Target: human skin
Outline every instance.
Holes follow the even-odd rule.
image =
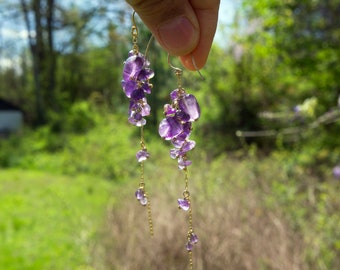
[[[150,30],[159,43],[169,54],[179,56],[182,63],[187,69],[192,70],[200,69],[206,64],[213,40],[216,30],[220,0],[127,0],[140,17],[145,24]]]

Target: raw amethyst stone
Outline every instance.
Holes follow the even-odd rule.
[[[187,142],[186,140],[182,146],[181,150],[184,154],[185,153],[191,150],[195,147],[196,143],[196,142],[192,140],[188,140]]]
[[[189,241],[191,244],[196,244],[198,241],[198,237],[195,233],[191,233]]]
[[[175,116],[176,110],[177,109],[173,108],[170,104],[165,104],[164,107],[164,112],[165,116],[170,117],[171,117]]]
[[[140,72],[143,68],[145,60],[144,59],[144,58],[138,55],[131,55],[125,62],[123,72],[123,79],[126,81],[134,79],[138,79],[137,78]]]
[[[173,99],[173,101],[177,99],[178,99],[179,95],[178,91],[180,90],[176,89],[174,90],[170,93],[170,97],[172,101]]]
[[[190,160],[185,159],[181,156],[179,156],[178,161],[178,167],[181,171],[182,170],[191,165],[192,163],[192,161]]]
[[[145,196],[143,189],[140,188],[136,190],[138,191],[135,192],[135,197],[136,195],[137,200],[140,200],[144,198]]]
[[[340,179],[340,166],[335,166],[333,169],[333,175],[336,179]]]
[[[166,140],[170,140],[175,137],[182,132],[183,128],[180,122],[174,117],[167,117],[160,122],[159,129],[159,135]]]
[[[183,98],[179,99],[178,103],[180,110],[181,110],[189,115],[190,117],[189,121],[191,122],[197,120],[200,116],[200,108],[198,103],[194,95],[190,94],[186,94]]]
[[[185,211],[188,211],[190,208],[190,201],[186,199],[178,199],[178,204],[179,208],[180,208]]]
[[[133,80],[124,81],[123,79],[122,84],[122,86],[125,93],[128,98],[130,98],[132,93],[133,93],[133,92],[137,87],[137,82]]]
[[[143,150],[139,150],[136,155],[137,160],[138,162],[142,162],[146,160],[150,157],[150,155],[147,151],[146,149],[141,149]]]
[[[139,100],[144,98],[145,96],[144,90],[142,88],[138,88],[140,89],[137,89],[133,91],[132,91],[131,95],[131,99],[138,101]]]
[[[141,204],[141,205],[146,206],[148,202],[147,197],[145,196],[140,200],[139,200]]]
[[[187,242],[186,247],[187,251],[192,251],[193,247],[193,244],[189,242]]]

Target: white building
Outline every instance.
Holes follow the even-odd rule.
[[[0,135],[7,135],[14,132],[18,131],[23,125],[23,113],[20,108],[14,105],[7,101],[0,98]]]

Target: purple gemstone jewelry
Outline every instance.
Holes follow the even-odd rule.
[[[137,161],[140,165],[140,181],[139,186],[135,193],[136,198],[142,206],[147,206],[148,211],[148,219],[150,235],[153,236],[153,224],[152,220],[150,199],[146,191],[144,177],[144,162],[151,156],[147,150],[144,137],[144,130],[143,128],[146,123],[146,116],[150,115],[151,108],[147,102],[147,95],[151,93],[152,85],[149,81],[154,75],[154,73],[150,68],[150,63],[147,59],[146,55],[150,42],[149,43],[146,50],[145,55],[139,52],[139,48],[137,44],[138,34],[138,29],[135,22],[134,15],[135,17],[135,12],[133,12],[132,19],[133,24],[131,30],[133,46],[132,50],[128,53],[128,57],[124,64],[122,77],[123,77],[121,84],[125,95],[129,98],[130,102],[128,116],[128,120],[131,124],[140,128],[140,145],[141,149],[136,153],[136,157]]]
[[[159,135],[165,140],[171,141],[173,147],[170,151],[170,157],[177,160],[179,169],[184,171],[185,177],[185,186],[183,194],[183,197],[178,199],[178,207],[188,213],[188,219],[189,227],[187,236],[186,249],[189,255],[189,261],[190,269],[193,269],[193,263],[192,250],[194,246],[198,241],[198,237],[194,232],[193,228],[192,207],[190,194],[188,184],[189,180],[188,175],[188,168],[192,163],[192,161],[188,159],[187,153],[195,147],[196,142],[190,139],[192,128],[192,123],[200,118],[200,108],[196,98],[191,94],[187,94],[185,90],[182,86],[182,69],[172,66],[170,62],[170,57],[168,54],[168,63],[175,73],[177,80],[177,88],[170,93],[171,104],[166,104],[164,107],[164,112],[165,118],[159,123]]]

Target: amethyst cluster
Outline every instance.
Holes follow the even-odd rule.
[[[147,102],[146,95],[151,93],[152,84],[148,81],[154,76],[154,72],[149,68],[150,62],[146,59],[144,55],[140,53],[136,53],[132,50],[130,50],[128,59],[124,63],[122,87],[126,95],[130,100],[129,112],[129,116],[128,121],[132,124],[140,127],[145,125],[146,121],[144,117],[150,115],[150,107]]]
[[[191,251],[193,248],[194,244],[198,243],[198,237],[195,233],[191,232],[190,232],[188,237],[188,241],[186,245],[186,249],[189,251]]]
[[[200,107],[194,95],[186,93],[181,87],[171,92],[170,97],[173,103],[164,105],[164,110],[165,118],[160,122],[159,129],[159,133],[162,138],[166,140],[170,140],[175,148],[170,150],[170,156],[174,159],[178,158],[178,165],[179,169],[184,169],[192,163],[186,156],[186,153],[194,148],[197,142],[189,139],[192,128],[192,122],[196,121],[200,116]]]

